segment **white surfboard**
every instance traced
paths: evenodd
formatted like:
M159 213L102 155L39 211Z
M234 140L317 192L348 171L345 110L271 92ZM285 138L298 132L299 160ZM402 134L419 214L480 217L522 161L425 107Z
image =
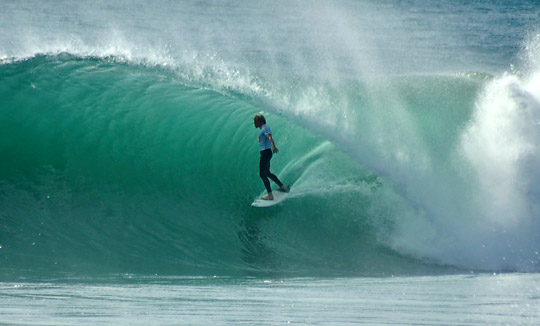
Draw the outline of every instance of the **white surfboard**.
M286 193L286 192L277 191L273 191L272 193L275 199L271 200L264 200L260 198L256 199L251 205L255 207L269 207L278 204L287 198L290 194L290 192Z

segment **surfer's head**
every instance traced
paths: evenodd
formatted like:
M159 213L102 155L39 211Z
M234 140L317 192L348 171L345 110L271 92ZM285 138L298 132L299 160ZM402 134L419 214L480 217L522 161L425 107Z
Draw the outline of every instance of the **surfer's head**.
M259 113L254 116L254 124L256 128L260 128L262 126L266 124L266 121L264 116L260 113Z

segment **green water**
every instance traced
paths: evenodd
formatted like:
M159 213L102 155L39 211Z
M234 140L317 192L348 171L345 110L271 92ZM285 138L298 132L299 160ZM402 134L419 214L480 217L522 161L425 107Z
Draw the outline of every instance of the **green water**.
M5 158L1 162L3 234L1 256L5 273L13 276L27 270L29 274L126 272L241 275L254 273L317 274L375 274L428 272L440 268L426 266L422 261L396 255L385 246L384 239L391 236L401 209L416 210L414 206L404 200L374 172L355 161L355 147L347 147L347 137L355 136L365 126L340 133L310 127L311 120L295 116L286 116L257 105L256 99L239 95L222 93L191 85L170 70L157 67L135 66L111 60L62 56L44 56L0 66L4 79L2 90L2 152ZM266 113L282 151L273 161L272 169L295 188L292 198L282 206L263 211L250 207L250 203L262 190L258 172L257 133L252 124L252 115L261 110ZM464 124L465 113L442 107L440 111L449 127L441 135L433 132L432 122L440 118L439 114L416 112L424 133L437 135L430 144L437 159L444 160L452 145L451 131ZM428 78L466 97L472 98L478 82L457 78ZM407 87L405 101L416 102L430 81L412 79L396 81L397 87ZM362 89L350 84L350 101L363 102Z

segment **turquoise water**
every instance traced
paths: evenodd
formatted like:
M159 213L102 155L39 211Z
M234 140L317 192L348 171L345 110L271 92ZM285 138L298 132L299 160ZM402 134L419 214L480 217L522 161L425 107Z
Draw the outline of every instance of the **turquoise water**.
M148 3L137 1L74 3L62 1L5 1L0 18L0 295L11 303L1 310L7 324L39 324L43 316L51 324L115 323L134 324L141 313L150 316L140 323L179 324L183 313L172 313L169 319L156 318L162 308L147 303L166 301L163 309L176 310L176 300L189 302L190 324L208 324L203 304L211 310L230 309L247 324L280 324L288 321L304 324L390 324L405 316L408 324L456 324L450 320L464 312L474 314L476 297L467 292L473 280L485 300L478 304L488 310L457 324L533 324L538 321L537 296L525 289L538 289L540 230L540 149L540 67L539 6L535 1L443 3L412 1L316 1L308 5L299 1L213 3L192 1ZM281 152L272 159L272 170L294 190L288 200L267 210L249 206L264 190L258 175L258 146L252 116L264 112ZM387 314L396 303L400 308L386 319L379 319L376 305L365 306L358 315L352 307L369 297L378 297L379 285L397 294L402 286L419 292L420 312L391 298L378 300ZM278 310L282 298L295 295L302 310L284 309L293 318L237 307L252 298L263 301L265 288L274 296L268 303ZM90 312L82 307L93 306L98 319L73 319L57 311L75 299L74 315ZM489 301L525 312L495 315ZM495 284L517 284L512 295L490 290ZM231 315L213 314L216 324L234 323ZM447 297L464 299L456 306L444 304ZM29 308L29 304L41 298L44 309ZM159 293L149 297L136 297L140 291ZM328 300L304 305L328 293ZM345 299L339 295L347 286L351 289ZM352 318L335 321L340 312ZM341 311L338 303L353 304Z
M402 209L414 214L419 209L402 198L389 182L355 161L356 152L345 153L342 149L349 142L333 132L313 133L294 118L269 112L277 139L286 147L274 160L274 169L295 188L291 200L271 210L253 209L249 204L261 191L252 118L257 109L244 95L224 95L211 90L186 86L174 73L161 69L136 66L100 59L83 59L61 55L43 56L1 66L6 81L3 93L2 147L8 158L2 162L4 235L2 255L9 273L23 271L88 273L119 272L141 272L196 275L202 274L249 275L260 272L298 275L420 273L441 269L435 263L431 267L388 250L382 238L391 236ZM405 88L412 103L420 102L418 92L409 86L435 82L460 93L464 98L450 102L472 103L480 82L460 77L416 77L393 80L395 87ZM432 157L444 165L452 145L450 141L452 131L465 124L463 112L447 113L444 107L441 112L418 115L417 119L425 126L424 133L431 134L436 114L447 115L447 132L431 139ZM350 85L346 91L362 110L370 106L362 102L361 87ZM358 122L362 130L370 127L364 121L367 111ZM379 150L370 145L362 150L362 155ZM431 95L420 101L435 101Z

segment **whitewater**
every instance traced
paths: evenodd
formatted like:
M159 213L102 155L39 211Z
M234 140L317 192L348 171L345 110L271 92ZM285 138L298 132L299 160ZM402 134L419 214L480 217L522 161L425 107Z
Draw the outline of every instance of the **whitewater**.
M1 3L0 26L0 295L8 305L2 310L7 324L39 324L42 315L52 324L118 323L135 325L142 305L162 303L172 309L176 301L189 302L192 314L170 314L166 319L141 318L142 324L175 324L187 316L190 324L209 323L195 311L205 310L196 302L207 304L218 324L235 323L235 319L217 312L229 308L249 324L312 323L349 324L390 324L405 319L407 324L419 323L406 302L405 291L423 307L420 314L428 324L452 324L456 315L470 315L457 324L535 324L539 319L538 298L540 263L540 6L533 1L444 3L416 1L278 1L274 2L126 1L79 3L67 1L8 1ZM264 189L258 174L258 145L252 117L261 111L266 116L281 152L272 159L272 171L295 190L285 202L265 210L249 206ZM48 298L55 296L65 303L75 300L78 314L97 303L94 319L56 318ZM238 302L250 302L250 298L276 308L272 314L235 307ZM125 319L114 315L119 299L134 298ZM522 310L507 309L497 318L490 298ZM475 294L486 299L484 312L474 315ZM44 306L25 307L31 297L43 299ZM331 314L318 313L319 304L333 307ZM447 297L464 298L458 305L447 305ZM390 316L382 321L375 312L379 307ZM146 312L150 316L160 314L157 305ZM283 310L291 320L277 313L282 305L292 308ZM327 294L329 299L313 303L311 299ZM377 298L378 305L366 305L366 298ZM140 297L137 289L157 294ZM287 301L281 299L288 293L298 293ZM221 306L210 298L222 297ZM366 315L354 309L362 305Z

